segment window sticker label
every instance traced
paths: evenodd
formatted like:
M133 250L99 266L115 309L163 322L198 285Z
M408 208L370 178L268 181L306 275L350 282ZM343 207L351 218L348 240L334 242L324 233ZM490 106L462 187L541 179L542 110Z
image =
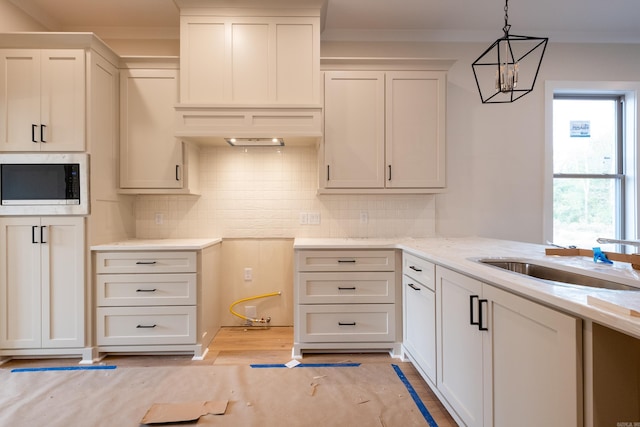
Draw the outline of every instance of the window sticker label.
M570 123L570 137L590 137L590 121L586 120L580 120L573 121L573 119Z

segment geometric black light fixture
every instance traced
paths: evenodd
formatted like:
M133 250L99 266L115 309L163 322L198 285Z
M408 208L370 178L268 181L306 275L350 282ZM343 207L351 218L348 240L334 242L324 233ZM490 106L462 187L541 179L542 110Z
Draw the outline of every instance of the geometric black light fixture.
M483 103L510 103L520 98L533 90L534 86L546 48L548 38L512 35L508 34L511 27L508 23L508 0L506 0L504 9L505 15L505 24L503 28L504 36L498 39L476 59L472 66L479 93Z

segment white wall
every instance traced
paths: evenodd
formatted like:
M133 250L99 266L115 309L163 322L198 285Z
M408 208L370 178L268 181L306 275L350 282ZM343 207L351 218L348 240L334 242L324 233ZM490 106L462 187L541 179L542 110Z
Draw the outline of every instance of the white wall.
M418 44L414 43L369 45L345 43L323 43L322 56L420 56L438 58L452 58L458 60L449 71L447 91L447 170L448 192L436 196L436 234L445 236L476 235L533 242L543 242L543 214L545 143L544 80L611 81L640 81L640 45L580 44L560 44L550 40L534 92L511 104L481 104L470 65L489 44L456 43Z

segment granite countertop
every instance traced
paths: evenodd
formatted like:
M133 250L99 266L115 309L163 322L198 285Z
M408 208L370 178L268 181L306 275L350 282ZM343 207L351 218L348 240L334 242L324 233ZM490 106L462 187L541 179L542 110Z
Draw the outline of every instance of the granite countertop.
M222 238L193 238L189 239L134 239L91 246L91 251L128 251L159 250L201 250L214 245L218 244L222 242Z
M434 263L473 277L485 282L584 319L593 321L636 337L640 339L640 318L629 315L598 303L600 301L614 302L619 308L640 310L640 271L632 269L629 263L616 262L612 265L593 262L592 258L575 256L546 256L545 250L548 246L519 242L482 238L435 238L413 239L325 239L302 238L294 240L294 249L381 249L385 248L400 249L423 258ZM535 261L539 263L631 285L639 288L639 292L631 291L617 291L577 286L554 284L479 263L477 258L515 258Z

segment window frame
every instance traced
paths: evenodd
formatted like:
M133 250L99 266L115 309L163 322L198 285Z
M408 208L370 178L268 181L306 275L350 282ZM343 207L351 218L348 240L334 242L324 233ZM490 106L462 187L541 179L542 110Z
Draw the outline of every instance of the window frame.
M638 149L638 126L640 122L640 111L638 107L640 96L640 82L622 81L549 81L545 82L545 102L544 106L545 126L544 185L542 209L543 213L543 219L542 242L549 243L553 241L553 182L554 178L553 159L553 101L555 95L624 95L625 103L624 115L621 121L623 127L621 131L625 141L623 159L625 204L624 209L623 239L638 239L638 230L640 230L640 209L638 193L639 183L638 165L640 164L640 153ZM595 238L611 236L594 236Z

